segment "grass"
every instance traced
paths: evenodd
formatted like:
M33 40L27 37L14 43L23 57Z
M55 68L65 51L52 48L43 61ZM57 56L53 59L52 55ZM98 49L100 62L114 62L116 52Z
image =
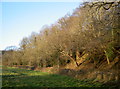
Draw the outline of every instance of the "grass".
M84 81L76 79L66 76L55 74L51 74L43 72L30 70L22 69L8 67L4 67L3 70L2 76L3 80L2 83L3 85L1 86L6 87L100 87L102 84L95 82L94 83L91 81Z

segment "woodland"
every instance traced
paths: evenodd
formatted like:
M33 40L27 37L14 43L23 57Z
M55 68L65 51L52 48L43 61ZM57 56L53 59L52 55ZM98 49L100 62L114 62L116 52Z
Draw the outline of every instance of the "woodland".
M97 71L101 71L97 74L104 73L109 72L116 73L114 74L118 77L114 79L116 80L120 80L120 1L115 1L117 2L85 2L79 5L79 7L75 9L71 15L70 14L66 14L65 16L61 18L55 23L50 26L44 26L40 32L39 33L33 32L29 37L25 37L21 40L20 44L20 48L13 50L3 50L2 55L2 64L8 66L32 66L32 68L37 69L42 69L46 70L48 69L52 69L52 72L56 72L57 70L62 74L68 75L81 78L79 74L84 72L82 70L86 70L85 74L89 75L88 72L89 70L92 75L92 70ZM68 72L70 73L72 74L68 74ZM82 72L80 72L81 69ZM101 77L100 80L102 79Z

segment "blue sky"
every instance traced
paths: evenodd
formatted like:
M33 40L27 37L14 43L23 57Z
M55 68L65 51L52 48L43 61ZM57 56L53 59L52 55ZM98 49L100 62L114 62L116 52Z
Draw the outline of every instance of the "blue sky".
M18 46L23 37L29 36L32 32L39 32L42 27L42 26L46 25L50 25L55 23L58 19L64 16L68 13L72 13L72 12L75 8L79 6L80 3L78 2L2 2L2 7L1 6L0 8L2 8L2 30L0 32L1 32L0 37L1 42L0 45L0 50L2 50L9 46L13 45Z

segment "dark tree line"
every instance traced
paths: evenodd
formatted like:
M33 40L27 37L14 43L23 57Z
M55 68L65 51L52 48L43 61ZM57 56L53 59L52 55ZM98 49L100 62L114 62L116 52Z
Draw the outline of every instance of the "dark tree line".
M72 15L67 15L64 17L59 19L57 23L52 25L49 27L46 26L40 33L32 33L31 36L23 38L20 44L20 46L19 50L12 51L4 53L3 56L3 64L10 65L27 65L41 67L47 67L59 65L59 66L63 66L69 63L74 63L77 67L87 60L93 61L94 64L96 64L103 60L106 60L109 65L115 58L120 57L120 7L120 3L119 1L117 2L86 2L81 5L77 8L74 11Z

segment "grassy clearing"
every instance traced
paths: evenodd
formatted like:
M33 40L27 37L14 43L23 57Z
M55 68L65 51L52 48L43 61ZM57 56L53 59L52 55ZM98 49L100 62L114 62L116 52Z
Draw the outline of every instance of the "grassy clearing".
M102 85L99 83L94 83L91 81L83 81L79 80L66 76L64 76L56 74L51 74L38 71L34 71L30 70L22 69L7 67L4 67L3 70L2 79L3 77L3 83L2 81L3 87L99 87Z

